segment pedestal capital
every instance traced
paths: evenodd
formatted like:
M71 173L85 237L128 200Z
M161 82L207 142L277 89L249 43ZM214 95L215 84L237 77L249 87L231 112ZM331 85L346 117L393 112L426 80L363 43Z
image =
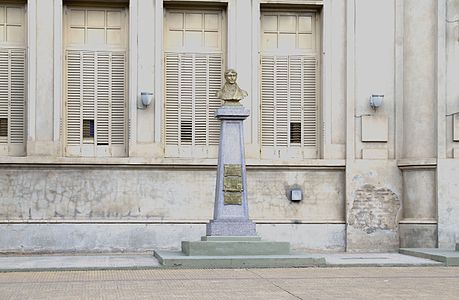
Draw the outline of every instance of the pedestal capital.
M243 120L247 118L250 114L250 110L245 108L242 106L223 106L219 108L218 108L215 113L215 117L221 120L227 119L230 120Z

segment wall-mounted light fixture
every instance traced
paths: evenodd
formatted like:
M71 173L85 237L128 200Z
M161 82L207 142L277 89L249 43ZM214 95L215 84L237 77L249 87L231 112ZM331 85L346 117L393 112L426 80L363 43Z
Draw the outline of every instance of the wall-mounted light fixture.
M383 104L384 96L385 95L380 94L378 95L374 94L370 96L369 103L371 107L371 108L375 110Z
M151 104L153 100L154 94L150 92L141 92L141 94L140 98L138 102L137 108L141 109L145 109Z
M291 189L289 194L290 198L290 201L301 201L303 198L302 190L298 188L293 188L295 189Z

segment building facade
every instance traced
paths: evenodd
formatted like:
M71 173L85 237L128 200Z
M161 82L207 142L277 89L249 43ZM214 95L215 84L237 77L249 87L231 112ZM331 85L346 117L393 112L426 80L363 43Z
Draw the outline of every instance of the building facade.
M223 72L230 67L238 70L238 84L250 95L241 102L252 114L244 123L250 217L256 222L259 235L268 240L289 241L294 249L321 251L395 251L400 247L429 247L452 248L459 240L459 144L459 2L455 0L181 0L94 1L31 0L25 1L0 1L0 252L140 251L179 248L181 239L194 240L205 234L205 223L212 218L220 122L212 116L221 103L216 94L223 82ZM292 189L302 190L302 201L290 201ZM382 105L373 104L383 97Z

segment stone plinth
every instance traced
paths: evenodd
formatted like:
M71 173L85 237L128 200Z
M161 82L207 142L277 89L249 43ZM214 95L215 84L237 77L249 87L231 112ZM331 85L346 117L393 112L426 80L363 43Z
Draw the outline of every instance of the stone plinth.
M248 214L246 173L244 149L243 121L250 115L249 111L242 106L223 106L217 110L215 115L221 122L218 162L214 210L214 219L207 224L206 233L209 236L255 236L256 232L255 223L249 220Z
M306 255L302 254L276 255L263 255L243 256L239 255L235 256L188 256L181 252L155 251L154 255L163 267L172 268L268 268L311 267L324 266L326 263L325 258L318 255L310 254Z
M182 241L182 252L188 256L226 256L243 255L247 256L252 255L288 255L290 252L290 244L287 242L276 242L256 240L233 240L231 239L227 240L223 239L215 241L210 240L204 241Z

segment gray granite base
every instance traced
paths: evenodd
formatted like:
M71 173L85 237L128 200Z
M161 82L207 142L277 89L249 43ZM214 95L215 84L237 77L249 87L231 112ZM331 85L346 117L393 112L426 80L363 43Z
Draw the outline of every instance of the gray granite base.
M398 251L402 254L428 259L444 263L447 266L459 266L459 251L449 250L434 248L402 248Z
M207 224L206 229L206 235L209 236L256 236L256 224L249 220L232 220L212 220Z
M300 267L317 266L325 264L325 259L319 255L299 254L290 254L290 244L287 242L277 242L263 241L259 236L203 236L200 241L182 241L182 252L155 251L154 255L163 267L169 267L212 268L233 268L256 267Z

